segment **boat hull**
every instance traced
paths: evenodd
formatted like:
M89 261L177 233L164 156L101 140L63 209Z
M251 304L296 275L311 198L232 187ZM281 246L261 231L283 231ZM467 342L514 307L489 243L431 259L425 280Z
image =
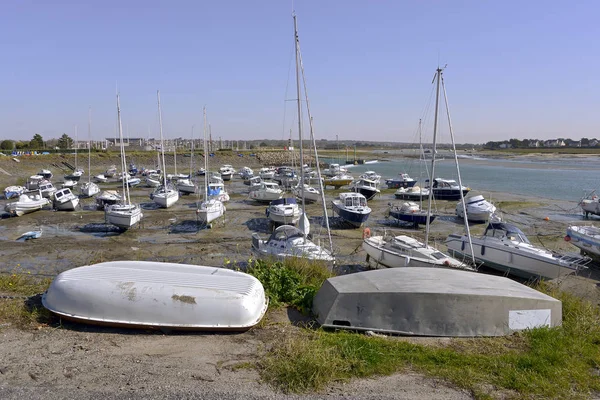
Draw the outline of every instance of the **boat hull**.
M82 195L87 197L91 197L99 193L100 191L99 186L92 182L88 182L81 186L81 191Z
M224 205L220 201L216 200L210 200L207 202L203 202L197 212L198 217L198 221L205 224L208 224L224 215L225 209Z
M368 200L369 200L373 199L376 195L380 193L381 192L377 189L371 188L365 188L362 187L358 188L352 188L352 191L357 192L363 195Z
M409 188L413 187L416 184L416 180L408 181L392 179L387 179L385 182L389 190L390 189Z
M75 197L68 200L61 202L54 202L54 206L57 210L62 211L74 211L79 204L79 198Z
M244 331L259 323L266 311L268 303L262 286L256 278L243 273L221 268L169 263L129 261L118 261L81 267L66 271L58 275L42 298L43 305L57 315L79 321L98 324L161 329L188 330L219 330Z
M359 228L368 220L370 213L362 213L349 211L341 207L335 202L333 202L333 210L337 215L356 228Z
M162 193L154 194L153 199L154 202L158 205L163 208L168 208L172 206L179 200L179 196L177 192L178 191L170 191L166 193Z
M427 223L427 212L416 212L412 213L408 212L409 213L398 211L389 211L390 216L400 221L411 223L415 225L415 226L422 225ZM431 214L429 216L429 223L432 223L435 219L437 215Z
M567 236L565 239L575 246L579 248L582 252L591 257L598 262L600 259L600 229L593 226L576 226L567 228Z
M109 206L109 207L106 211L106 218L107 222L118 227L122 229L126 229L130 228L140 222L143 216L140 208L136 206L132 205L118 205Z
M455 201L461 199L461 193L460 189L441 189L433 188L433 197L438 200L444 200ZM470 191L467 189L462 189L462 196L464 197Z

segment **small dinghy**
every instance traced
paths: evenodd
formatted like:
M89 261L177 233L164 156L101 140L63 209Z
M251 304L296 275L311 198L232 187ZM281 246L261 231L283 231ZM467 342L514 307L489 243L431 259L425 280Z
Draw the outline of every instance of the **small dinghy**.
M101 263L72 269L58 275L42 298L43 305L52 312L64 318L86 323L128 327L182 330L244 331L259 323L266 311L268 304L262 284L254 277L244 273L222 268L159 262L126 261Z
M40 238L42 234L42 231L40 230L38 231L30 231L23 234L16 239L17 241L22 240L20 241L25 241L27 240Z
M329 278L318 291L313 302L313 311L322 326L329 328L371 331L403 335L464 337L483 336L501 336L525 329L560 326L562 319L562 302L508 278L449 269L409 267L362 272Z

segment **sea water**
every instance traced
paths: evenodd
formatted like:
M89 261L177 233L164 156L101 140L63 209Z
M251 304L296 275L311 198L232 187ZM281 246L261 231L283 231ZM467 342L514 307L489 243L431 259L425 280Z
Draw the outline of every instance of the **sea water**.
M469 187L475 192L483 194L487 192L501 192L543 198L578 202L586 192L597 189L600 194L600 157L566 157L494 158L461 155L459 159L460 172L463 185ZM431 160L421 161L386 153L387 160L374 163L350 166L349 171L355 177L368 170L373 170L382 176L382 188L386 188L385 179L397 177L399 173L407 173L421 185L425 186L425 181L428 177L425 166L431 172ZM457 180L456 164L452 155L447 153L442 160L436 161L435 177ZM333 159L329 162L338 162L343 165L345 160L340 162Z

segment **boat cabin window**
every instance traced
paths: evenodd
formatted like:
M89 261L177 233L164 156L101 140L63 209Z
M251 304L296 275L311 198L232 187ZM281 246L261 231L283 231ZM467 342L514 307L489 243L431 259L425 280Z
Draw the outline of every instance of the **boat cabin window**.
M434 252L430 255L433 257L438 260L444 259L448 257L447 256L440 252Z
M347 207L351 207L353 205L352 202L352 198L346 198L345 202L345 206Z

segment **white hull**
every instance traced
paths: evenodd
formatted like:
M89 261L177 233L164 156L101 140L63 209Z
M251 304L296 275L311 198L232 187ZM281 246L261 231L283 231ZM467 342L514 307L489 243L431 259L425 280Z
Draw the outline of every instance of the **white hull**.
M188 179L184 179L177 182L176 186L178 190L182 193L188 194L192 194L196 192L197 188L196 185L189 180Z
M86 182L88 183L84 183L81 187L81 194L87 197L91 197L99 193L100 192L100 188L95 183L91 182Z
M55 208L60 211L74 211L79 203L79 198L72 193L70 189L62 189L56 192L55 198L53 203Z
M593 226L572 226L567 229L567 236L565 239L578 248L586 254L597 260L600 260L600 229Z
M13 215L20 216L40 210L46 205L50 204L50 200L43 198L31 199L26 195L22 195L19 197L19 201L15 202L9 203L5 206L5 211ZM27 197L27 200L24 198Z
M138 206L134 205L117 205L108 206L106 210L106 218L107 222L118 227L123 229L127 229L131 227L140 222L143 216L141 210Z
M278 192L264 191L260 190L255 190L257 191L250 191L249 196L250 199L261 202L268 202L282 198L283 194L284 193L280 191Z
M321 196L320 192L312 187L306 186L304 191L302 191L302 188L297 186L293 190L294 195L298 198L301 199L303 194L304 196L305 202L317 202L320 200Z
M100 175L94 176L94 180L98 183L104 183L108 182L108 178L105 175L101 174Z
M300 230L292 226L284 225L275 230L275 231L268 240L263 240L256 232L252 236L252 252L260 258L271 258L281 260L288 258L303 258L309 260L331 262L335 259L329 251L306 238L304 238ZM285 235L284 231L290 232L290 235Z
M82 322L130 327L183 329L188 330L246 330L257 324L265 314L268 304L262 284L255 278L247 274L221 268L169 263L132 261L117 261L81 267L63 272L56 277L42 299L43 305L55 314Z
M169 190L165 193L166 192L156 194L155 193L153 197L153 201L158 205L163 208L168 208L175 204L179 199L179 193L175 190Z
M280 224L287 224L296 225L300 217L300 212L297 212L289 214L282 214L276 213L271 211L269 214L269 218L273 223Z
M213 221L223 216L225 211L225 207L221 201L215 200L213 199L202 203L197 211L198 216L198 220L202 223L209 224Z

